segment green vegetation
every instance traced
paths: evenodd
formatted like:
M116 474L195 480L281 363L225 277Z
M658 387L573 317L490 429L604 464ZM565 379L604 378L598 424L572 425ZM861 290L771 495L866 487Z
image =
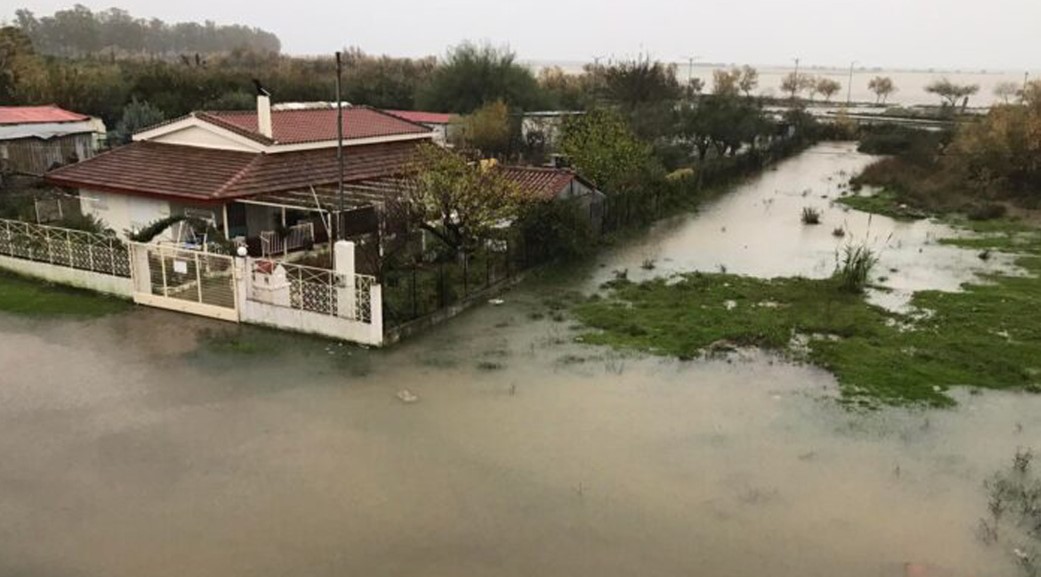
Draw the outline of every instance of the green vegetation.
M60 316L98 317L124 311L130 306L126 301L99 295L93 292L43 283L9 273L0 271L0 312L39 317Z
M842 196L835 201L860 211L887 216L899 220L914 220L928 217L926 213L918 209L912 208L902 202L902 197L890 189L886 189L873 194L859 194Z
M638 284L623 280L612 281L606 297L596 295L572 309L579 319L598 330L582 336L584 341L688 359L737 346L759 346L819 365L836 374L846 402L945 405L953 403L944 391L958 385L998 389L1041 390L1041 278L1041 232L1010 223L1003 227L991 223L989 236L947 241L968 248L1016 249L1021 255L1018 262L1031 276L992 276L983 284L969 284L959 293L927 291L914 294L913 307L928 314L897 315L867 303L862 295L841 289L841 276L820 281L800 278L759 279L726 274L694 273L671 279L660 279Z

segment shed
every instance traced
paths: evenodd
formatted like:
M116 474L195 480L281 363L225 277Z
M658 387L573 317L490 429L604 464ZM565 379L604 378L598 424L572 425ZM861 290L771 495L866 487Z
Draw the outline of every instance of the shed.
M55 166L90 158L96 153L95 134L98 122L89 116L69 111L53 105L41 106L0 107L0 170L36 175L40 175Z

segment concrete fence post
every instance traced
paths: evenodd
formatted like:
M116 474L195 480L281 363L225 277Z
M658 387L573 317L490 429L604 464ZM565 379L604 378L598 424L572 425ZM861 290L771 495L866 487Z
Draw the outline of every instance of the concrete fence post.
M334 270L337 276L343 279L342 283L336 283L337 299L337 316L353 320L357 320L356 283L355 243L351 241L340 240L334 244Z
M382 287L378 284L371 285L370 300L370 317L371 321L369 327L371 343L378 346L383 345L383 328L382 305Z

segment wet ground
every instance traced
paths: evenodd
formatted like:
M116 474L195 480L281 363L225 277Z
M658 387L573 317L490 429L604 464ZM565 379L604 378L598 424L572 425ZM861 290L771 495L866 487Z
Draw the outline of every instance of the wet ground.
M901 576L908 561L933 565L943 575L1011 575L1007 552L981 545L974 531L987 510L982 480L1009 462L1016 449L1041 440L1041 397L1006 393L961 394L959 408L948 411L887 410L853 414L834 402L835 381L823 371L748 352L727 360L688 362L629 356L573 342L574 327L546 316L545 299L560 285L532 282L505 295L506 305L480 308L389 351L373 351L146 309L90 321L43 321L0 315L0 575L38 576L525 575L642 575ZM669 267L716 266L722 260L733 272L815 273L830 241L831 211L823 226L805 233L808 256L773 229L777 213L797 218L805 186L825 186L833 172L864 160L845 151L823 154L818 148L722 199L701 216L662 224L638 247L605 255L592 278L645 258L670 258ZM758 223L715 217L776 196ZM405 388L420 398L408 405L395 396ZM772 258L750 256L766 246L775 251ZM955 263L935 266L960 275ZM825 168L814 176L807 163Z

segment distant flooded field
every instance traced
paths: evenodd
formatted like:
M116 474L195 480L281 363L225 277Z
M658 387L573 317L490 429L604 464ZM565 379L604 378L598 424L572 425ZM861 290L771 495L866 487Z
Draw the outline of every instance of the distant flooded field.
M937 105L941 102L937 96L925 92L925 87L937 79L946 78L958 84L974 84L979 86L979 93L970 99L970 106L987 107L1003 101L993 94L995 87L1002 82L1011 82L1021 86L1024 80L1024 71L914 71L854 68L851 98L854 102L876 102L876 95L868 89L868 81L877 76L886 76L892 79L898 91L889 97L888 103L908 106L921 105ZM783 78L794 71L794 67L756 66L759 73L759 94L772 97L783 97L786 93L780 88ZM801 67L799 72L834 79L842 85L842 90L833 98L832 102L845 102L849 83L849 69ZM702 81L707 90L711 91L713 72L718 66L695 63L692 71L694 77ZM539 62L527 63L536 70L552 66L559 66L569 73L580 73L585 65L579 62ZM676 62L677 78L685 84L689 76L688 62ZM1029 77L1037 79L1039 72L1033 71Z
M846 222L853 234L879 237L893 289L953 288L987 265L934 244L935 225L875 219L829 206L841 178L870 161L847 145L825 145L790 160L705 207L701 214L665 221L631 245L608 252L569 278L533 280L504 295L504 305L481 307L398 347L370 350L143 308L90 320L47 320L0 315L0 575L55 577L359 575L637 575L904 576L907 563L929 565L935 575L1012 575L1009 551L982 545L975 532L988 507L983 481L1041 437L1041 395L957 391L958 408L941 411L902 409L850 412L835 401L835 379L823 371L751 351L718 360L686 362L630 355L574 342L578 327L552 311L555 295L570 288L592 290L613 271L626 268L636 277L645 258L659 262L655 274L722 266L750 274L829 275L835 246L831 226ZM825 224L810 232L798 223L798 211L805 203L820 206Z

